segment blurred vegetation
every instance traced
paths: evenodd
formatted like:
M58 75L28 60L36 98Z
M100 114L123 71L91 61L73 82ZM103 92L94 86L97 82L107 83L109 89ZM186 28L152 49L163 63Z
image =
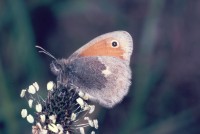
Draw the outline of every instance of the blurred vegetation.
M21 90L36 81L45 87L45 83L50 80L55 80L49 69L49 65L52 59L45 55L39 54L35 48L35 45L40 45L49 51L57 58L67 57L88 41L97 36L104 33L117 30L126 30L134 37L134 52L132 58L131 65L133 72L133 82L129 93L122 103L111 109L98 108L97 118L99 119L99 133L102 134L193 134L200 134L200 71L197 70L200 68L200 1L196 0L109 0L111 1L103 0L99 1L93 0L84 1L44 0L0 0L0 107L0 134L24 134L31 133L31 125L21 118L20 114L20 110L28 105L19 96Z

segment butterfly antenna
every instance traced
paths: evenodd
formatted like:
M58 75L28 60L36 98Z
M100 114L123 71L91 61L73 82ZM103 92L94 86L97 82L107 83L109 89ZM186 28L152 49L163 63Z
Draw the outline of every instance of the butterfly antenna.
M41 49L37 52L43 53L49 56L55 60L57 60L53 55L40 46L36 46L34 47Z

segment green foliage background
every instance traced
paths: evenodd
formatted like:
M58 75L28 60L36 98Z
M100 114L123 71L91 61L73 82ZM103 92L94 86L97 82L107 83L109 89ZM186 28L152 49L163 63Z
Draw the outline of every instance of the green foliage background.
M0 134L24 134L31 133L31 125L20 117L20 112L22 108L27 107L26 101L19 97L21 89L26 87L36 81L45 88L45 84L50 80L55 80L55 76L51 74L49 67L51 60L48 56L39 54L34 45L39 45L51 52L54 56L62 58L68 56L88 41L97 36L104 33L117 30L126 30L133 36L134 42L134 52L132 58L131 65L133 72L133 82L129 93L122 103L111 109L104 109L97 105L97 117L99 120L99 128L98 133L103 134L186 134L200 134L200 116L200 59L199 61L200 53L200 1L196 0L109 0L111 1L103 0L99 1L95 0L39 0L0 0Z

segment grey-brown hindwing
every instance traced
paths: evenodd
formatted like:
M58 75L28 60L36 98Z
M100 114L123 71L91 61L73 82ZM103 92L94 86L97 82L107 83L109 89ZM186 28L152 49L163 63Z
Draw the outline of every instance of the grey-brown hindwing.
M96 90L96 89L100 90L104 88L105 88L105 84L107 81L103 74L101 72L106 69L105 65L101 63L98 59L98 57L83 57L75 59L72 61L67 65L66 66L66 77L68 78L68 82L82 89L86 89Z

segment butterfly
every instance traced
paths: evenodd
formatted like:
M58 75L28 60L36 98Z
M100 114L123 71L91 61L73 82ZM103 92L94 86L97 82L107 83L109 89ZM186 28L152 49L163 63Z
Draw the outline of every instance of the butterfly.
M131 36L128 32L124 31L116 31L104 34L97 37L92 40L84 45L67 58L58 59L54 58L51 54L46 51L42 51L55 59L50 65L51 70L57 77L58 85L66 87L71 84L77 86L76 90L81 91L88 94L90 100L96 102L105 107L110 108L121 102L123 98L128 94L129 88L131 84L131 78L130 59L132 54L133 48L133 41ZM41 46L40 48L44 50Z

